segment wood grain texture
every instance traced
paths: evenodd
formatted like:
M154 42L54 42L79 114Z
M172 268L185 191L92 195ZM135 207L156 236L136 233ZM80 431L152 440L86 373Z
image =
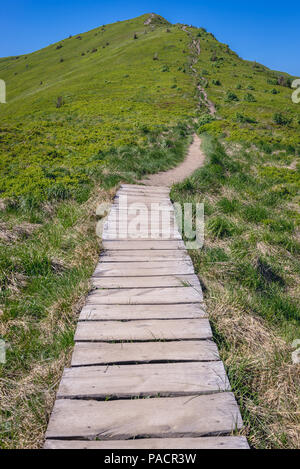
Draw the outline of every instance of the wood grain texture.
M46 435L46 437L52 439L69 438L102 439L119 440L140 437L154 438L195 437L223 434L229 434L233 431L242 427L242 420L233 394L228 392L209 395L145 399L106 401L57 399L55 404Z
M75 367L79 366L116 364L137 363L167 362L177 361L179 362L206 361L214 361L219 360L219 356L216 344L210 340L202 340L198 341L153 342L127 343L93 343L77 342L73 352L71 366Z
M159 319L163 320L178 319L183 319L202 318L207 317L207 313L202 303L188 304L179 305L177 304L171 305L94 305L92 304L84 306L80 314L79 321L106 321L110 320L117 321L140 320Z
M224 436L220 437L183 438L177 438L157 439L147 438L135 440L87 441L61 440L47 440L44 447L46 449L126 449L130 450L137 449L249 449L249 446L245 437L241 436Z
M106 342L117 341L145 341L168 340L190 340L211 339L212 334L208 319L186 319L184 320L156 320L132 321L124 322L116 321L104 322L106 321L94 322L90 321L84 322L79 322L75 335L75 341L102 341Z

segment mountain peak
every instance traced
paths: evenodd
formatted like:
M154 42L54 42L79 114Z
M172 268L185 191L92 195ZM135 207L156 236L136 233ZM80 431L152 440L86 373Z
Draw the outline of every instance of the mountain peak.
M155 13L149 13L147 18L144 22L144 25L170 25L170 21L169 23L166 19L159 15Z

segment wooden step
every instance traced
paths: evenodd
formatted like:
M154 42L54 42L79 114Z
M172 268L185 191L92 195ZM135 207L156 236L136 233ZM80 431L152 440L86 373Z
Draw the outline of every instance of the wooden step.
M97 438L115 440L138 438L160 438L195 437L223 434L228 434L242 427L242 420L233 394L229 392L225 392L209 395L198 395L170 398L159 398L109 401L81 400L60 399L56 400L46 435L47 439L93 439Z
M187 286L194 286L199 288L200 284L199 280L197 276L192 274L186 275L161 276L139 277L107 277L93 278L92 283L94 287L99 288L161 288Z
M95 321L79 322L75 335L75 341L95 341L102 342L125 341L145 341L178 340L193 340L209 339L213 337L208 319L186 319L184 320L152 320L120 322L121 321Z
M104 400L114 398L123 399L135 397L165 397L208 394L229 390L229 385L222 361L202 362L145 364L129 365L93 366L69 368L65 369L57 394L57 398L88 399Z
M249 449L249 446L245 437L241 436L224 436L220 437L181 438L148 438L133 440L117 440L95 441L60 440L47 440L44 447L46 449L119 449L126 449L130 450L137 449Z
M81 366L136 363L169 362L215 361L219 359L219 354L215 343L209 340L201 340L197 341L154 342L125 343L91 343L77 342L74 349L71 366L74 367Z
M107 320L122 321L158 319L164 320L177 319L182 319L203 318L208 316L203 304L197 303L191 304L177 305L179 304L169 305L94 305L84 306L80 314L79 321L103 321Z
M127 189L132 190L134 189L139 190L150 191L150 192L154 191L158 191L165 192L169 194L170 190L168 187L162 186L156 186L137 184L122 184L120 187L120 189Z
M107 250L101 255L100 260L106 262L133 262L131 261L145 262L153 260L154 261L177 260L186 259L190 260L188 253L184 250L135 250L111 251Z
M132 249L137 250L141 249L142 250L148 249L153 250L163 250L186 249L182 240L116 240L118 241L110 240L102 240L103 249L120 251L124 250L128 250Z
M142 305L151 304L181 304L202 302L203 298L201 288L195 287L174 287L172 288L142 288L134 289L136 288L124 289L98 289L91 292L88 297L86 303L87 305L92 304L94 305L99 304L144 304Z
M141 276L174 275L189 274L194 274L194 269L192 263L187 262L165 261L163 263L150 261L151 262L134 262L126 263L118 262L112 263L102 262L97 265L93 277L99 277L103 276L112 277L117 277L128 276L132 277Z

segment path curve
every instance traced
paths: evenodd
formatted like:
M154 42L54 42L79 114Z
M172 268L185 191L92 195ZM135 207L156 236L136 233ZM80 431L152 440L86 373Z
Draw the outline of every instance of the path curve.
M205 155L200 147L201 143L201 140L195 133L193 137L193 142L190 146L186 157L183 162L176 167L164 172L160 172L149 176L140 183L142 184L154 186L165 186L169 187L176 183L180 182L190 176L193 172L204 164L205 159Z

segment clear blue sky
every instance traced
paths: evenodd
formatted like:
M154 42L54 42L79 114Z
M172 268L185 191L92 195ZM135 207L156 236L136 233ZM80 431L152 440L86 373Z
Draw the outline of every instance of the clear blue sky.
M179 22L207 28L211 32L221 41L226 43L242 57L249 60L255 60L273 69L284 71L300 77L300 36L299 32L300 10L300 3L296 1L250 1L186 0L160 1L130 0L126 1L100 0L26 0L12 1L6 0L0 7L0 57L32 52L60 40L69 35L87 31L100 25L131 18L145 13L154 12L160 14L173 23Z

